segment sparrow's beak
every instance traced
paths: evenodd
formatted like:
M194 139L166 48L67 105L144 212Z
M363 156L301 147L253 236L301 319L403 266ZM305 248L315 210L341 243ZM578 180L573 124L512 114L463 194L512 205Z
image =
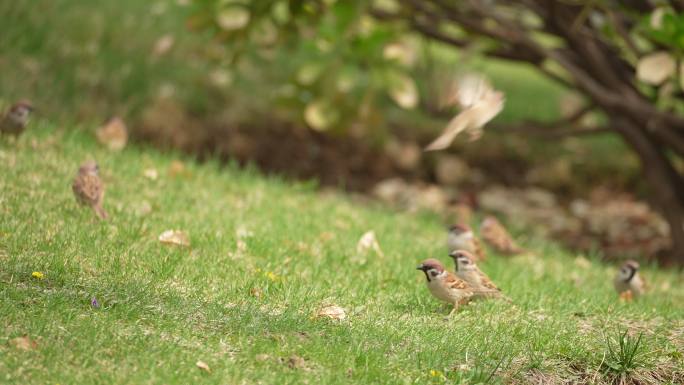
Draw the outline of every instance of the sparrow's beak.
M423 264L419 264L421 265L418 265L416 269L418 270L425 271L425 266Z

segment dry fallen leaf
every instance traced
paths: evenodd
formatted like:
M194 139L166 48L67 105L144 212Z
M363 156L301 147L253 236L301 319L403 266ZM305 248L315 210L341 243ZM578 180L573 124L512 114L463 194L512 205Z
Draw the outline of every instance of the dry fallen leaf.
M259 362L263 362L269 359L271 357L267 354L258 354L255 356L255 360Z
M200 369L209 372L211 372L211 370L207 363L204 362L200 360L199 359L196 363L196 366Z
M254 297L259 298L261 297L263 293L261 289L259 288L254 287L250 289L250 295L252 295Z
M376 238L374 231L370 230L363 234L359 240L357 244L357 253L364 254L372 250L380 257L385 257Z
M305 359L301 357L296 355L291 355L287 360L287 365L292 369L305 369L306 367L306 363Z
M21 350L28 351L37 348L37 344L35 341L31 339L27 336L23 336L21 337L17 337L9 341L11 346Z
M586 257L579 255L581 256L576 257L574 261L575 265L583 269L587 269L591 268L591 263Z
M471 74L463 77L459 80L451 95L449 95L446 104L457 104L463 110L451 120L441 135L426 147L425 151L441 150L449 147L458 134L465 131L469 132L471 141L481 138L483 126L495 117L503 108L505 98L502 92L495 90L490 84L487 79L480 75Z
M126 146L128 138L128 133L126 125L120 117L113 117L96 131L96 136L99 142L110 150L117 151L121 150Z
M633 294L631 290L627 290L625 291L620 293L619 296L619 300L623 302L629 302L633 301Z
M170 163L168 170L168 173L170 177L174 177L186 175L186 170L185 166L181 161L175 160Z
M143 175L147 178L151 180L157 180L158 178L158 171L154 168L148 168L143 171Z
M181 230L167 230L160 234L158 239L161 243L178 245L181 246L190 246L190 241L189 236Z
M329 318L335 320L343 320L346 318L346 314L345 309L341 307L336 305L326 305L317 311L316 317L321 318Z
M645 83L653 85L659 85L669 78L674 74L676 67L676 63L673 57L668 52L660 51L642 57L637 64L637 78Z

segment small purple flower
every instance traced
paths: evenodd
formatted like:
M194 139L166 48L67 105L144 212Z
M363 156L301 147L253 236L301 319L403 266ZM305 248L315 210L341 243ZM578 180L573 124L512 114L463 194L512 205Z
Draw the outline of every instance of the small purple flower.
M94 296L91 300L91 305L92 307L97 309L100 308L100 305L98 301Z

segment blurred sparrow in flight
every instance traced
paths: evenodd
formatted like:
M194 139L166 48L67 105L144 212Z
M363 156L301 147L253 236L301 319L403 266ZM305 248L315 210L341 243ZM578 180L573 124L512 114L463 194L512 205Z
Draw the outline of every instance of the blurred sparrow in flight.
M77 200L80 204L90 206L95 212L98 217L103 220L107 218L107 214L102 206L104 197L104 185L99 176L99 167L94 161L87 161L81 165L76 176L73 181L72 189Z
M31 113L34 110L32 105L29 101L23 100L11 106L5 114L0 122L0 133L16 136L20 135L25 129L29 121Z
M427 259L420 264L417 269L423 271L427 280L426 284L432 295L438 299L453 305L453 309L450 314L456 311L459 305L467 303L473 295L472 287L465 281L459 278L452 273L445 270L441 262L435 259Z
M485 273L480 270L473 259L473 255L467 251L463 250L457 250L448 255L454 260L456 267L456 276L465 281L475 290L473 296L475 299L490 298L507 298L502 294L500 290Z
M494 89L486 78L476 74L468 74L452 84L447 91L444 99L441 104L446 105L458 105L462 111L452 119L439 137L426 147L425 151L441 150L449 147L457 135L464 131L469 132L471 141L481 138L483 131L483 126L491 120L502 111L504 103L504 94Z
M646 288L645 282L638 272L639 267L639 263L632 260L627 260L621 267L614 280L614 286L617 292L621 295L626 292L632 293L627 297L637 297L643 294Z
M518 246L506 229L498 220L498 219L492 216L486 216L480 226L480 234L483 240L498 252L502 254L511 255L519 254L525 251L519 246Z
M458 224L450 227L448 231L447 240L447 246L450 253L457 250L465 250L474 255L477 261L482 261L486 259L486 255L483 247L472 231L469 226L462 224Z

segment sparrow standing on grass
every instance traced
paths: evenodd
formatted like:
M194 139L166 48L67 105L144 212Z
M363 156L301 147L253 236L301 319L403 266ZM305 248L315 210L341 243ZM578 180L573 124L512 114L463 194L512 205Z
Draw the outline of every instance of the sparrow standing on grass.
M480 235L485 242L500 253L508 255L513 255L522 253L525 250L518 246L506 229L498 220L498 219L492 216L486 216L480 226Z
M80 204L90 206L95 212L98 217L103 220L107 218L107 214L102 206L105 192L104 185L99 176L99 166L93 161L87 161L81 165L73 182L72 187L75 197Z
M501 292L501 291L485 273L480 270L474 261L472 254L464 250L460 250L450 253L449 256L454 260L456 267L456 276L471 285L475 291L473 297L477 299L490 298L507 298Z
M21 100L10 107L9 109L5 114L0 122L0 133L16 136L20 135L25 129L29 121L31 113L34 109L31 103L26 100Z
M464 224L458 224L450 227L448 231L447 241L447 245L449 253L459 250L465 250L474 255L477 261L482 261L486 259L485 251L480 242L475 236L470 227Z
M622 295L626 292L631 292L628 295L636 298L644 293L646 286L644 281L638 272L639 267L639 263L633 260L627 260L621 267L614 280L614 286L618 294Z
M435 259L427 259L420 264L417 269L423 271L427 280L426 284L432 295L438 299L453 305L453 309L449 315L453 314L457 310L459 305L467 303L474 294L471 286L465 281L459 278L452 273L445 270L441 262Z

